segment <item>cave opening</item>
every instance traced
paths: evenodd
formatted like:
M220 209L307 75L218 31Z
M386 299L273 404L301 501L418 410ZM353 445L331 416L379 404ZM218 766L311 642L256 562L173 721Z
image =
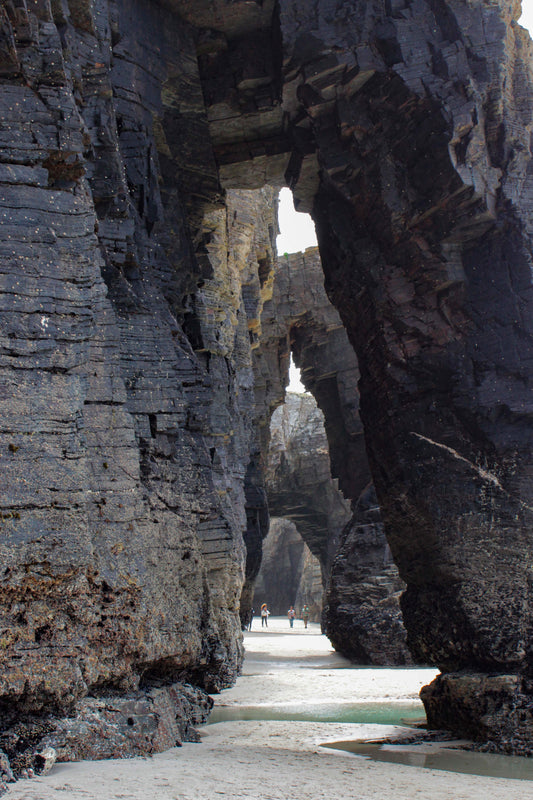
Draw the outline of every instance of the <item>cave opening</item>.
M331 563L342 529L350 517L350 505L338 489L337 482L331 477L328 446L323 415L310 393L288 390L283 403L273 413L270 424L270 438L266 471L266 488L270 517L269 532L263 543L261 568L256 580L253 607L257 610L263 602L267 602L272 614L285 616L291 605L299 615L305 603L309 608L311 622L321 622L324 592L328 583Z
M247 600L256 611L266 599L275 614L285 614L291 604L298 610L305 601L338 651L355 662L380 665L411 663L398 601L403 585L391 558L370 473L358 403L358 361L339 315L326 294L321 261L317 246L278 255L272 298L262 309L265 319L276 311L276 334L284 333L275 346L282 370L291 380L287 394L279 395L271 419L263 486L270 516L270 531L262 543L263 562L254 577L255 589ZM256 535L250 542L251 555L258 544ZM279 309L286 308L282 326Z

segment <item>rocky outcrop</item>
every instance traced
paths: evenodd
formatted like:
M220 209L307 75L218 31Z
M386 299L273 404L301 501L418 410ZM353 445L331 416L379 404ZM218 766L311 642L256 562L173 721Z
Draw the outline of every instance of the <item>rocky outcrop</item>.
M400 606L400 595L406 586L400 578L386 539L379 507L376 503L374 488L370 486L356 504L354 515L341 533L339 546L330 570L326 603L323 614L324 631L337 651L356 663L382 665L400 665L413 663L407 644Z
M323 595L322 572L320 562L312 553L293 523L288 519L272 517L270 521L269 533L263 543L263 553L261 567L255 583L253 606L257 615L263 602L267 602L271 614L285 616L291 605L299 615L304 604L308 604L310 612L309 619L313 622L320 622L321 618Z
M326 598L308 596L307 601L316 612L313 621L320 621L334 648L354 662L379 665L412 663L406 640L400 607L400 595L405 586L399 576L386 540L379 509L372 486L360 495L354 513L331 477L329 452L322 414L311 395L287 393L285 403L272 416L266 487L271 513L281 514L294 523L294 531L277 519L263 545L263 562L256 585L255 608L267 597L272 613L285 613L290 604L295 605L297 580L301 581L300 552L296 537L299 533L321 565L321 585Z
M385 564L382 557L387 547L378 509L370 521L357 512L350 527L341 534L350 516L349 505L338 492L336 483L340 484L347 498L358 501L357 509L363 508L371 479L359 413L357 382L359 378L358 367L344 329L322 286L322 270L318 249L310 248L306 252L280 256L271 299L263 308L263 352L270 337L275 336L284 348L291 348L301 369L303 380L316 399L320 413L310 395L286 395L286 406L277 409L272 418L266 489L272 513L292 520L322 566L322 581L327 597L321 621L334 646L347 657L359 662L380 664L410 663L410 655L406 646L399 601L402 585L391 557Z
M461 675L461 729L474 728L491 690L481 676L502 678L482 735L502 742L500 719L508 707L519 740L533 741L530 581L531 517L531 193L532 43L516 23L519 3L401 3L346 2L309 1L143 0L2 0L0 7L0 177L2 286L0 371L2 476L0 713L66 712L89 693L137 691L142 681L172 684L177 676L211 689L231 683L241 660L239 600L245 566L242 530L252 539L264 532L266 520L261 468L271 411L281 400L283 367L290 340L296 354L313 350L306 326L294 322L274 333L276 311L267 307L274 221L240 226L223 189L241 191L290 181L302 207L313 210L328 290L359 359L361 408L371 472L393 556L407 587L401 604L414 657L438 665L445 673L433 694L432 720L448 724L445 698ZM306 373L330 426L336 413L320 396L357 405L355 383L321 367ZM331 457L345 497L358 498L359 474L343 468L344 438L337 433ZM354 427L347 441L363 440Z
M357 496L370 480L370 475L358 410L357 382L359 375L355 357L338 314L328 299L323 286L323 276L318 249L312 248L302 253L286 255L278 260L270 298L263 303L259 324L254 331L253 354L256 407L256 429L258 433L248 469L247 492L248 527L245 538L247 550L246 580L241 599L241 615L244 625L252 605L253 585L261 560L262 540L268 530L268 517L265 512L266 492L264 471L270 439L270 419L275 410L284 401L284 389L288 380L289 359L292 351L302 371L305 383L325 413L325 427L330 444L329 467L327 458L322 460L321 470L325 481L331 470L347 497ZM322 536L322 564L330 563L336 548L336 540ZM273 502L273 514L285 514L282 505Z
M6 47L0 60L2 136L1 194L2 316L1 372L3 424L0 436L3 482L1 522L0 722L9 737L16 722L43 714L56 720L58 737L64 720L84 719L80 704L86 701L95 736L119 713L114 698L121 693L132 708L123 745L112 745L113 753L137 752L136 736L155 701L152 693L181 679L213 692L233 682L242 661L239 608L244 566L245 484L255 425L251 337L272 278L275 207L273 191L229 193L223 205L208 131L193 30L169 10L145 3L3 3L0 11ZM155 720L146 747L155 750L176 740L174 727L163 737ZM102 755L94 740L79 745L85 757ZM114 708L107 722L96 708ZM74 753L72 742L58 752Z
M531 41L515 22L519 7L510 4L462 5L422 3L415 14L408 6L393 7L379 22L366 2L345 6L333 25L325 3L306 16L306 5L298 0L282 4L287 103L314 146L302 151L303 178L309 175L316 152L320 165L320 183L310 202L306 181L301 194L312 204L329 294L341 315L357 354L361 373L361 408L372 473L393 556L408 587L401 600L409 645L416 659L437 664L445 672L519 674L523 695L509 695L500 708L514 708L525 738L530 738L533 724L527 703L531 614L529 594L531 426L528 386L531 379L530 247L530 140L524 109L531 107ZM484 683L471 680L471 709Z
M185 684L176 684L118 696L99 698L83 698L70 709L68 716L61 718L28 717L16 723L8 730L0 735L0 747L8 757L12 773L8 778L41 774L49 768L49 761L75 761L150 755L186 742L199 742L199 735L193 726L206 722L213 703L212 699L199 689Z

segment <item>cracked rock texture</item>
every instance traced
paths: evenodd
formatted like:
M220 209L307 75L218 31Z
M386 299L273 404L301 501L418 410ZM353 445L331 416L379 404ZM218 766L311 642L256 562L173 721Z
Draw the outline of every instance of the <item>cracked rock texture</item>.
M0 377L2 475L0 620L0 722L8 737L43 713L57 722L50 736L61 758L106 756L161 749L175 743L181 728L165 723L170 732L162 733L154 688L185 680L213 692L233 682L243 659L238 606L244 573L245 484L255 416L250 338L272 277L275 206L273 190L229 193L222 204L205 111L191 26L152 3L64 2L1 3L0 246L2 265ZM103 749L97 739L114 717L117 693L130 699L132 722ZM199 693L180 712L183 730L205 702ZM56 743L76 718L77 742ZM162 703L180 705L180 689Z
M330 570L328 587L323 617L324 631L337 651L356 663L383 665L400 665L413 663L407 644L400 604L400 595L406 586L400 578L386 539L380 512L373 487L369 486L356 503L353 516L340 533L339 545Z
M533 741L531 573L533 316L531 294L533 45L516 21L520 10L516 0L398 1L264 0L0 0L0 455L2 466L0 549L0 714L4 729L25 714L65 717L83 698L135 693L182 680L214 691L235 679L242 656L239 613L250 594L267 520L263 467L270 414L281 401L290 348L325 416L334 473L345 496L355 502L369 481L362 439L391 551L406 587L401 606L414 659L438 665L445 674L423 695L434 725L450 725L449 698L458 706L457 725L502 747L527 751ZM313 211L328 294L339 313L332 326L349 340L357 356L328 370L316 356L328 350L305 311L273 287L274 189L286 182L293 187L301 208ZM304 255L302 276L313 268Z

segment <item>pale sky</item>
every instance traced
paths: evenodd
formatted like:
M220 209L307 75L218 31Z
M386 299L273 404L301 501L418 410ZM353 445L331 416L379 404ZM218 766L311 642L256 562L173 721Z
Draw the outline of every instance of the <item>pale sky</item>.
M289 378L290 382L287 388L287 391L298 393L305 393L306 390L300 379L301 374L299 369L295 366L291 353L289 373Z
M280 231L276 241L278 255L302 251L309 247L317 246L317 242L314 224L309 214L295 212L292 193L287 187L280 190L278 216Z
M533 0L522 0L522 15L519 22L522 26L528 28L531 34L533 30Z

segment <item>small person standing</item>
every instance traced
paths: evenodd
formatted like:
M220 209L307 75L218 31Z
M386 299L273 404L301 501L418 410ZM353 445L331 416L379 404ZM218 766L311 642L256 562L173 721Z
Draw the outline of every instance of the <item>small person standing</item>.
M302 609L302 618L304 622L304 627L307 628L310 614L309 607L306 603Z
M296 614L296 613L292 605L291 606L287 612L290 625L291 628L293 628L294 621Z
M264 626L268 627L268 616L270 615L270 611L269 611L266 603L263 603L261 607L261 612L260 610L261 617L262 627Z

